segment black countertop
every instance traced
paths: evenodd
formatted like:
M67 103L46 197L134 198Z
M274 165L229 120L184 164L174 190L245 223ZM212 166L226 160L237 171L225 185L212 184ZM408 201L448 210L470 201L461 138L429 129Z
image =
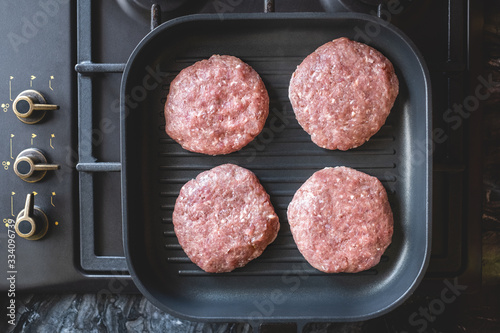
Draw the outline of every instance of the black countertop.
M455 290L457 298L439 308L440 291L417 293L396 310L382 317L363 322L349 323L327 323L307 325L303 331L320 333L337 332L500 332L500 154L500 2L493 0L484 0L484 66L485 74L492 74L495 83L491 97L483 104L483 166L482 271L482 287L480 291L472 293L462 292L459 285ZM140 295L82 294L30 294L16 296L17 309L14 326L8 323L9 317L3 315L0 324L0 332L186 332L252 332L251 326L243 323L198 323L177 318L161 311ZM8 305L7 297L2 296L0 302L3 314ZM443 289L454 282L453 279L443 280ZM434 315L425 310L436 306Z

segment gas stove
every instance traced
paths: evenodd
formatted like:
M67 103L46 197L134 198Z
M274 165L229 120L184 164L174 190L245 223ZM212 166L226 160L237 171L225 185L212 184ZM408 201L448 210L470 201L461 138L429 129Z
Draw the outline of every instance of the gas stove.
M377 16L395 25L411 38L424 57L431 72L433 102L433 127L439 134L434 141L432 256L423 286L432 287L435 280L442 284L444 278L456 277L471 290L480 285L481 256L480 221L481 184L479 119L481 110L469 103L488 79L479 77L481 27L473 1L390 0L246 1L239 0L175 1L158 0L155 14L151 23L151 0L70 1L66 0L6 0L0 3L2 51L0 55L0 136L1 183L0 212L4 225L0 234L0 267L10 280L0 279L0 289L13 288L25 292L137 292L128 273L122 244L119 120L121 75L129 56L143 37L157 24L179 16L200 13L222 14L272 11L283 12L361 12ZM360 31L360 41L370 37L371 30Z

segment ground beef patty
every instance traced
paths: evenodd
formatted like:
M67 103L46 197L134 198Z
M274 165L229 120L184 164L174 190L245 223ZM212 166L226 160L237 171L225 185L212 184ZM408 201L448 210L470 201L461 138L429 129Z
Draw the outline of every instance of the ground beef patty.
M347 272L352 273L359 272L370 268L379 263L382 254L391 242L393 231L393 217L386 191L378 179L350 168L344 167L326 168L315 173L303 184L295 194L288 208L288 218L293 236L299 250L310 264L319 270L329 273Z
M392 64L386 57L376 50L364 44L344 38L339 38L323 45L304 59L292 76L289 88L289 97L298 122L311 137L312 141L322 148L346 150L360 146L372 136L381 128L390 112L399 91L399 83Z
M180 244L190 259L201 268L207 272L228 272L245 265L250 261L259 256L264 250L276 237L280 227L278 218L266 192L255 175L251 171L233 164L225 164L199 174L196 178L186 183L182 188L176 201L173 216L174 229Z
M200 61L182 70L171 83L165 106L166 131L169 136L176 141L185 149L190 151L213 155L226 154L240 150L257 136L262 130L269 113L269 99L267 91L259 75L247 64L235 57L224 55L213 55L210 59Z

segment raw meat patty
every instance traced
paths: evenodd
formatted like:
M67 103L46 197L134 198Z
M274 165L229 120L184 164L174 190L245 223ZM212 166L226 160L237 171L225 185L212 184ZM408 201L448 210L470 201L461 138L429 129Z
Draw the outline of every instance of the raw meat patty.
M386 57L376 50L364 44L344 38L339 38L323 45L304 59L292 76L289 88L289 98L298 121L305 131L310 134L313 142L323 148L334 150L346 150L360 146L376 133L385 122L398 94L399 88L399 83L392 64Z
M165 106L166 133L186 150L212 155L226 154L240 150L257 136L262 130L269 113L269 99L267 91L259 75L247 64L235 57L224 55L214 55L207 60L202 60L182 70L171 83Z
M280 227L278 218L266 192L255 175L251 171L233 164L225 164L199 174L196 178L186 183L182 188L175 204L173 215L174 229L180 244L190 259L206 272L228 272L245 265L250 261L259 256L264 250L276 237Z
M350 168L344 167L326 168L315 173L303 184L295 194L288 208L287 214L293 237L299 250L311 265L321 271L329 273L345 272L354 273L368 269L379 263L382 254L391 242L393 231L393 217L386 191L378 179Z

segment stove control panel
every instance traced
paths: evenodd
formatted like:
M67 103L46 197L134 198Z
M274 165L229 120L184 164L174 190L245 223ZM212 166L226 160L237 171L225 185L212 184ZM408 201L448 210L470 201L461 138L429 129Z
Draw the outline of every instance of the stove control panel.
M2 1L0 5L0 28L4 33L0 34L0 203L0 259L0 275L15 275L15 291L24 292L57 291L58 286L83 279L77 258L79 246L78 195L77 173L75 167L78 160L77 134L76 75L74 68L76 61L76 49L73 37L77 22L73 20L76 4L72 1ZM3 277L0 281L0 291L11 288L7 280Z

